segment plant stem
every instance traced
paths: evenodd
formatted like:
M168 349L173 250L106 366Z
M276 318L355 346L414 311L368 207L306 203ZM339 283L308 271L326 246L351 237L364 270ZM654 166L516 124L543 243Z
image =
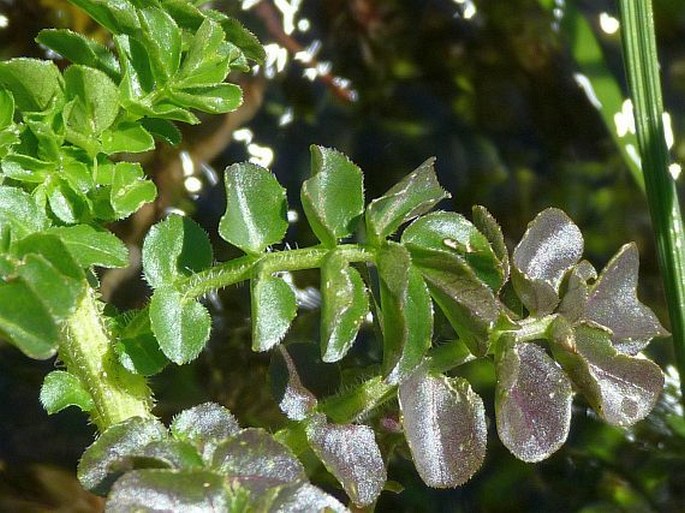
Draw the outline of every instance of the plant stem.
M294 271L321 267L324 258L332 251L338 252L349 262L372 262L375 258L375 251L362 245L349 244L340 246L334 250L320 246L315 247L268 253L257 257L249 255L237 258L191 276L179 286L184 290L186 296L195 298L217 289L226 287L255 277L259 273L272 273L286 271Z
M89 287L74 313L67 320L64 332L64 337L59 349L59 356L66 364L69 372L77 376L93 399L94 409L90 412L93 421L101 432L112 425L134 416L148 417L152 415L150 411L151 401L151 393L143 377L129 373L119 363L112 350L109 335L103 323L98 304L92 291Z
M668 306L677 364L681 378L681 390L685 391L685 382L682 378L685 374L685 252L685 238L675 182L668 169L669 158L664 136L662 99L651 0L620 0L621 22L623 28L622 41L628 81L634 108L637 135L642 157L642 167L645 180L647 197L656 238L659 261Z

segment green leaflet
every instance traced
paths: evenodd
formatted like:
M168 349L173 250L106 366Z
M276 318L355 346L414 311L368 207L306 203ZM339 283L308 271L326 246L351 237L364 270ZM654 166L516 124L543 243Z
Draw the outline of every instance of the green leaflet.
M162 86L167 83L174 74L178 71L180 63L182 44L181 31L172 17L163 10L155 7L149 7L137 11L142 32L142 41L147 49L150 60L152 72L158 87Z
M472 268L457 255L448 255L436 253L425 253L414 251L414 262L428 285L431 295L446 316L453 328L469 347L473 354L479 356L485 355L488 350L488 334L502 313L502 305L491 289L478 278Z
M266 275L261 275L251 281L252 331L252 348L256 351L267 351L279 343L284 337L297 313L296 297L292 289L282 278Z
M24 282L12 282L0 284L0 331L7 337L9 341L30 358L39 359L47 359L55 354L59 340L59 331L50 314L38 298Z
M412 373L421 362L425 353L431 344L433 325L432 304L425 284L417 269L413 267L408 251L399 244L392 243L378 251L377 263L380 282L380 290L384 347L383 366L384 374L388 374L388 380L396 385Z
M324 415L316 414L306 425L306 435L310 446L316 455L341 484L353 503L359 507L368 506L374 503L380 494L387 479L385 465L373 431L369 426L352 424L340 425L328 423Z
M413 249L419 249L422 254L433 253L448 255L459 255L471 266L477 276L494 291L499 290L504 283L505 277L503 266L491 247L487 238L472 224L464 217L456 213L439 211L430 213L417 219L404 232L401 239L411 253Z
M0 130L6 128L12 124L14 115L15 107L14 99L12 95L9 91L0 88Z
M313 145L309 148L311 152L311 177L303 183L301 191L302 205L314 233L327 247L334 247L340 239L352 234L364 209L363 179L361 170L343 154L335 150Z
M240 430L239 424L229 410L215 403L208 402L193 407L182 412L175 417L170 426L170 431L176 439L188 442L194 446L205 463L210 464L213 459L215 451L218 445L228 438L237 434Z
M113 513L128 513L134 511L198 511L216 513L232 511L228 503L229 497L224 486L222 477L211 472L196 470L185 470L173 472L162 469L146 469L128 472L114 484L107 500L106 507L107 511Z
M571 383L559 366L548 356L543 348L533 343L523 343L509 345L497 357L497 378L495 408L498 435L503 444L518 458L527 462L536 462L546 459L563 445L567 438L570 430L571 410L573 391Z
M40 401L48 414L54 414L70 406L76 406L83 411L87 412L94 408L94 404L92 398L77 377L67 372L58 370L53 371L46 375L40 391Z
M321 321L321 330L322 358L324 362L331 363L342 359L353 344L364 318L369 310L369 301L365 285L358 271L352 267L348 263L340 253L332 251L326 258L321 267L321 290L322 298Z
M151 300L149 313L152 329L159 343L160 348L167 358L179 365L190 362L196 358L208 340L211 326L211 318L206 308L194 299L184 299L183 295L169 286L163 286L155 290Z
M230 112L237 109L243 102L241 88L234 84L226 83L222 83L208 87L197 87L180 90L170 90L169 96L175 103L183 107L213 114L218 114Z
M305 469L287 447L278 442L266 430L255 428L250 428L242 430L218 445L214 453L212 463L212 469L252 490L257 494L273 486L306 479Z
M18 267L17 274L33 292L56 320L65 320L74 310L78 300L85 291L85 281L76 279L63 275L44 256L37 254L29 254L24 259L24 264Z
M105 430L85 451L78 465L77 471L78 479L85 488L97 493L103 494L108 492L112 484L127 468L131 468L130 458L140 451L150 442L164 440L167 435L167 430L157 419L134 417L112 426Z
M114 34L118 34L124 32L133 32L139 28L139 23L134 5L127 0L73 0L73 4L81 8L94 20Z
M41 231L48 227L49 223L45 210L39 207L32 196L18 188L0 185L0 233L5 230L9 230L13 239L18 240L34 232Z
M433 376L427 373L426 368L422 367L400 386L398 394L404 431L416 469L423 480L429 487L444 488L459 486L469 480L482 465L486 453L487 430L483 401L472 389L466 380L459 377L450 379L443 375Z
M158 374L169 362L161 350L158 343L153 334L150 322L149 311L141 310L124 326L119 330L117 342L114 349L122 366L131 373L147 376Z
M390 189L381 197L373 200L367 207L365 215L367 231L372 241L376 244L394 232L404 223L428 211L441 200L450 196L439 184L433 167L435 159L431 158L426 161L415 170Z
M140 164L124 162L119 162L115 165L111 188L110 197L111 204L117 219L122 219L127 217L140 208L143 204L151 202L156 198L157 192L156 187L153 182L144 178L144 174Z
M62 95L63 80L57 67L53 62L26 58L16 58L0 63L0 84L11 92L19 110L28 112L46 110L54 98Z
M230 69L230 47L224 40L224 32L218 24L209 19L205 19L195 33L193 37L176 80L178 86L184 88L211 86L223 82Z
M75 64L79 64L105 72L113 80L117 82L120 78L120 66L113 54L103 45L80 34L67 29L43 29L36 38L37 42L51 49Z
M171 215L161 222L153 226L148 233L143 244L142 257L143 271L146 279L152 288L157 288L165 285L170 285L182 278L210 266L213 259L212 247L205 231L191 219L185 216Z
M173 122L163 119L145 118L140 121L141 123L146 130L154 136L170 145L175 146L181 142L182 136L178 128L174 124Z
M65 123L68 128L89 137L98 137L101 133L112 125L119 111L119 91L114 82L103 72L97 69L75 64L69 67L64 73L65 90L68 103L64 111Z
M48 233L55 235L64 243L72 257L76 260L79 266L84 268L95 266L110 268L123 267L128 266L128 249L120 239L108 231L100 230L88 225L82 224L68 227L54 227L49 229Z
M125 122L118 124L110 130L106 130L101 134L102 151L107 154L119 153L123 152L132 153L138 153L148 151L155 148L153 136L138 122Z
M219 233L223 239L250 254L261 254L268 246L280 242L284 236L288 225L286 218L287 203L285 191L269 171L255 164L249 163L240 163L228 167L225 171L225 181L227 200L227 209L220 222Z
M574 338L572 347L555 341L552 347L556 359L600 416L609 424L624 427L629 426L642 419L651 411L664 386L664 376L660 368L653 362L644 358L639 358L620 353L611 342L611 333L604 328L583 322L574 328Z

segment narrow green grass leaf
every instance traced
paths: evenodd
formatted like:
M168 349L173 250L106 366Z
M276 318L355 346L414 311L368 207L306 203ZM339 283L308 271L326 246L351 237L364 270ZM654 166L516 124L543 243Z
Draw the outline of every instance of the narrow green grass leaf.
M685 227L683 223L676 184L668 169L669 158L665 140L663 122L663 106L651 0L638 1L619 0L623 49L629 86L633 103L637 135L640 148L648 202L657 245L658 256L669 312L678 369L681 376L685 375L685 251ZM681 387L685 392L685 380L681 380Z

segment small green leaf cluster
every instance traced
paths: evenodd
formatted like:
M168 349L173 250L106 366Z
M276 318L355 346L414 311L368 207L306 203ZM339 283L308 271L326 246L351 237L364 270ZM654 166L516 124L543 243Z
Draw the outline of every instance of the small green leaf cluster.
M134 417L110 427L86 450L78 467L78 476L83 485L94 492L108 495L106 510L113 512L150 511L245 511L266 513L288 511L347 511L338 500L309 483L303 466L287 447L276 440L265 430L253 428L241 429L232 414L226 409L214 403L205 403L184 411L175 417L168 429L157 420Z
M234 111L243 100L239 86L224 82L230 70L248 70L248 61L263 59L263 50L255 38L236 21L215 10L200 10L192 3L176 0L117 1L81 0L73 2L113 34L113 49L66 29L43 29L36 40L72 63L62 72L54 62L17 57L0 64L0 331L23 352L32 358L48 358L58 349L61 328L89 286L89 267L122 267L128 264L128 251L121 241L102 228L106 223L127 217L156 198L156 188L138 163L121 161L121 154L139 153L154 149L155 139L178 145L181 134L173 122L198 123L194 110L211 113Z
M480 468L485 457L487 432L484 403L464 377L447 377L444 373L473 358L493 358L497 375L495 411L499 438L517 458L529 462L544 460L561 447L569 434L572 396L578 390L602 418L611 425L628 426L647 416L663 387L663 375L656 364L637 354L653 337L667 335L653 313L636 296L638 257L635 245L625 245L598 276L589 262L582 260L583 240L579 229L560 209L546 209L534 219L510 256L499 226L484 207L474 207L473 223L458 213L430 210L448 195L438 182L430 159L384 194L364 207L362 172L337 150L312 146L312 175L303 185L301 195L304 211L321 245L275 252L272 246L281 243L287 228L285 191L268 170L250 163L233 165L226 169L227 210L219 225L220 236L246 253L243 257L211 267L212 255L207 235L192 221L173 216L156 226L145 241L143 256L145 275L155 291L149 307L150 327L165 358L180 364L195 359L209 336L210 317L197 298L213 289L249 279L252 302L252 344L255 352L280 348L273 353L281 385L277 398L301 440L338 480L358 507L374 503L387 475L371 428L356 423L380 404L396 396L402 418L403 431L418 472L429 486L451 487L463 484ZM321 357L326 362L339 362L349 352L372 305L382 333L382 359L378 375L354 390L319 400L301 384L294 364L281 344L297 312L296 295L281 273L319 267L321 274ZM457 337L448 350L433 345L434 304L443 312ZM367 264L374 264L377 287L361 278ZM344 239L354 235L368 239L365 244L346 243Z

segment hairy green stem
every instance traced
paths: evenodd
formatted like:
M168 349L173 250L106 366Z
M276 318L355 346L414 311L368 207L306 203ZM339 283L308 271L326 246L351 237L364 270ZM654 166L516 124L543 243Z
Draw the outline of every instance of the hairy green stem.
M74 312L67 321L64 331L64 336L59 348L59 355L71 373L78 377L86 390L90 393L94 403L94 409L90 412L93 421L101 432L112 425L134 416L148 417L152 415L150 411L151 393L143 377L129 373L121 366L112 350L109 333L104 325L99 306L92 292L89 288Z
M668 306L676 358L680 376L685 376L685 237L675 181L669 172L669 157L664 135L663 118L663 107L654 29L653 13L651 0L620 0L622 40L627 76L634 108L637 135L642 157L642 167L645 179L647 197L656 238L658 256ZM685 380L681 379L681 390L685 391Z
M286 271L294 271L321 267L324 259L333 249L318 246L314 247L267 253L260 256L243 256L218 265L210 269L193 275L180 285L187 297L199 297L211 291L229 286L255 277L259 273L272 273ZM354 244L338 246L334 251L340 254L349 262L373 262L375 258L375 251L371 248Z

